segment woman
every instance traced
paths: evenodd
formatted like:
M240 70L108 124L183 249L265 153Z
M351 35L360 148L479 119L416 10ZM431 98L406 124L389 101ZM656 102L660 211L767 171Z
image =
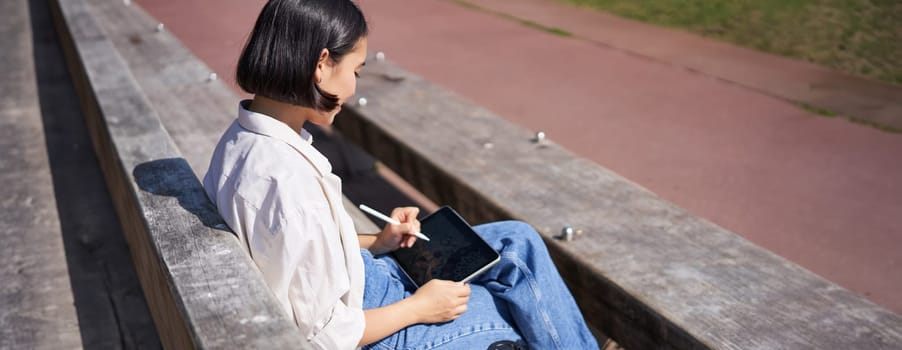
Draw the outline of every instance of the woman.
M238 63L237 80L242 89L256 96L240 103L238 119L228 128L217 146L203 184L210 198L251 255L277 299L311 344L321 349L382 348L410 348L485 349L491 345L517 344L539 349L589 349L598 348L571 296L554 267L538 234L524 223L508 222L477 226L476 231L501 253L501 262L469 285L450 281L434 280L416 289L403 276L397 264L386 253L414 245L419 227L418 208L396 208L390 215L402 224L388 225L377 235L358 235L341 202L341 184L326 158L311 146L312 136L303 129L304 122L329 126L345 101L356 92L356 78L365 63L367 26L359 7L347 0L271 0L264 6Z

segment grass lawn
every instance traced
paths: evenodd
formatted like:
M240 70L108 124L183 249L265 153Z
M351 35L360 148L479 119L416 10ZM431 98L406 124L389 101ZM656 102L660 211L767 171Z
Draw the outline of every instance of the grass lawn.
M660 25L685 29L706 36L764 51L802 59L849 73L902 85L902 0L559 0L603 10L620 16Z

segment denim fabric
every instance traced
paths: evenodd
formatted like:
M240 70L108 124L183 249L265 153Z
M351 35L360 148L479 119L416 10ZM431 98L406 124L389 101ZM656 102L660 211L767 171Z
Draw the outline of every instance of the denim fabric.
M542 239L532 227L522 222L504 221L474 227L475 231L500 253L501 259L497 265L471 282L471 294L467 311L456 320L440 324L416 324L364 348L369 349L484 349L498 340L509 340L527 344L530 349L598 349L597 342L588 329L576 304L552 262ZM363 308L368 309L389 305L413 294L415 290L392 257L385 255L374 257L366 250L362 250L366 279Z

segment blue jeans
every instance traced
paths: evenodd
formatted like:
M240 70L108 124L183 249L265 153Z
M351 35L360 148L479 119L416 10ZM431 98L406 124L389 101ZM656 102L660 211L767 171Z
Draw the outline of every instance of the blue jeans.
M502 340L516 341L533 349L598 349L597 342L589 330L573 298L552 262L542 239L532 227L522 222L504 221L474 227L475 231L501 254L501 261L487 272L470 282L471 292L467 311L454 321L437 324L419 324L410 326L364 348L373 349L486 349L491 343ZM389 254L373 257L367 250L362 250L366 279L363 309L369 309L389 305L412 295L415 289Z

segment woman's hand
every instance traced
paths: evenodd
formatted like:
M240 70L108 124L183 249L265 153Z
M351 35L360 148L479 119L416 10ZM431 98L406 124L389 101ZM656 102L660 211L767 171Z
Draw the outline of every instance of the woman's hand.
M419 288L414 295L408 298L417 317L418 323L437 323L450 321L456 319L467 310L467 304L470 294L470 289L469 285L463 283L434 279Z
M404 207L400 208L395 208L392 212L390 216L401 224L399 225L387 224L381 232L377 236L376 240L370 248L370 251L377 255L393 251L399 248L407 248L412 246L417 238L413 234L420 231L420 222L416 219L420 209L416 207Z
M418 289L414 295L389 305L364 311L365 323L364 333L359 343L360 346L370 344L386 337L409 325L421 323L437 323L450 321L457 318L466 311L470 293L470 287L464 283L433 279Z

